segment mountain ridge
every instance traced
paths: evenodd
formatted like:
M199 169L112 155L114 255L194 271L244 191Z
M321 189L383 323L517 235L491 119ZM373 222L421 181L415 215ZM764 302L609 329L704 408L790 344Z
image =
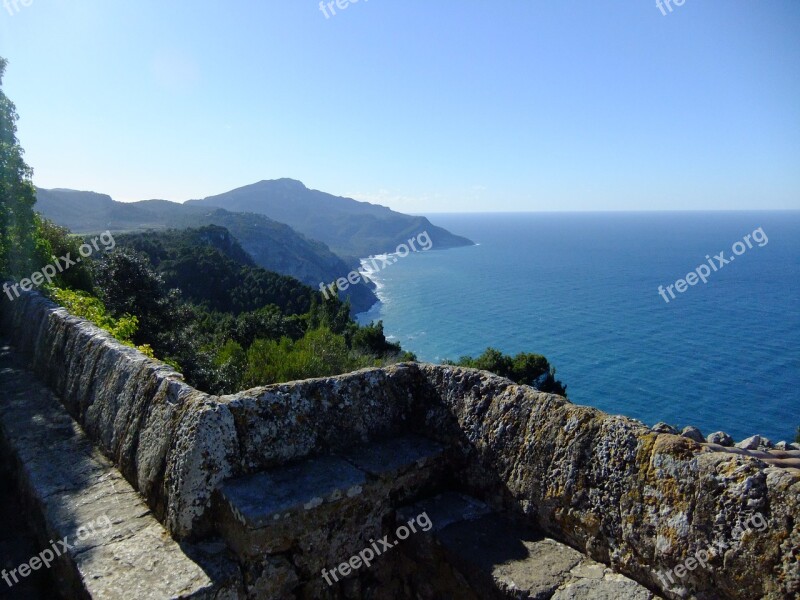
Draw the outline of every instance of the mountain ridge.
M130 203L116 201L106 194L64 189L37 189L37 202L35 209L48 219L79 234L93 234L107 230L114 232L139 232L151 230L182 229L215 225L227 228L258 266L277 273L291 276L316 289L320 283L329 283L347 274L353 267L335 254L323 243L309 238L295 231L289 226L259 214L237 213L211 207L191 207L165 200L148 200ZM350 299L354 313L366 311L379 300L367 284L359 284L350 287L341 297Z
M216 206L228 210L262 214L289 225L298 232L327 244L332 251L352 263L361 258L381 253L391 252L414 235L427 231L433 242L434 250L473 245L472 241L434 225L425 217L408 215L394 211L388 207L311 189L298 180L284 178L273 180L264 180L212 196L185 202L190 206Z

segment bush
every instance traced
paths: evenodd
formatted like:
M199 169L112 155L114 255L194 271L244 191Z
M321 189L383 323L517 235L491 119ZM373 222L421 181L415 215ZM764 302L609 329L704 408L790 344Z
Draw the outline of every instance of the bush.
M244 376L247 365L247 354L240 344L233 340L229 340L221 347L214 357L213 363L215 368L215 380L212 386L216 394L234 393L238 391Z
M73 259L80 255L79 248L82 242L80 238L71 234L69 230L37 215L36 219L37 225L37 235L41 241L42 246L46 247L53 263L57 260L68 255ZM90 261L83 261L69 267L56 275L54 280L57 287L79 290L94 294L93 278L90 266Z
M556 371L550 365L545 357L538 354L520 353L513 357L504 354L498 350L490 347L485 350L479 357L475 358L468 356L461 357L458 362L443 361L443 364L473 368L491 372L520 384L533 385L538 389L545 392L566 396L566 386L555 378Z
M132 342L138 328L138 320L136 316L126 315L116 319L109 315L104 304L98 299L85 292L51 287L49 291L50 296L59 304L65 308L70 314L87 320L106 331L119 341L127 345L135 347L149 357L154 358L152 349L146 344L137 346Z
M309 331L297 342L286 337L276 340L256 340L247 352L247 368L244 379L245 387L250 387L307 378L332 376L379 364L379 360L374 357L353 352L348 348L344 336L336 334L326 327L321 327Z

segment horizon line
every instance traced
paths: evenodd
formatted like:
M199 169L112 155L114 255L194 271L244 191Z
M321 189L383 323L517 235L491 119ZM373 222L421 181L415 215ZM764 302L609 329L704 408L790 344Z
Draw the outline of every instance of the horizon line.
M281 178L270 180L262 180L253 185L267 181L274 181L289 180L298 182L311 191L317 191L337 197L384 207L398 213L413 216L466 214L542 214L585 213L695 213L756 212L793 212L800 211L800 206L793 208L689 208L682 209L644 208L619 209L615 208L569 209L496 210L442 210L421 212L417 211L406 212L388 205L355 198L351 196L338 196L332 193L307 187L302 181L289 178ZM202 198L191 198L184 200L173 200L165 198L150 198L135 200L120 200L108 193L62 187L46 188L38 186L34 183L35 188L47 191L68 191L108 196L112 201L129 204L144 202L168 202L182 205L192 201L205 200L211 197L228 193L216 194ZM229 192L242 188L232 188ZM248 211L230 211L234 212L250 212Z
M731 212L800 212L800 207L796 208L733 208L729 209L707 208L677 209L576 209L544 210L472 211L426 211L425 213L413 212L405 213L414 216L461 214L532 214L551 213L555 214L572 213L699 213L718 212L722 213Z

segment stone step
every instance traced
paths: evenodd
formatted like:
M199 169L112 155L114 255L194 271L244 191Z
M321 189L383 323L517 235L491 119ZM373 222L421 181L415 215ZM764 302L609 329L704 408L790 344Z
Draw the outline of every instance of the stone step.
M515 522L506 515L494 511L476 499L458 493L447 493L397 510L397 523L401 524L425 512L434 524L427 534L415 536L404 552L409 561L418 561L408 587L427 590L427 597L468 599L603 600L652 600L658 597L641 585L561 543L546 537L532 528Z
M362 548L381 531L382 525L399 503L422 497L438 486L446 471L446 459L443 447L419 436L408 435L353 448L336 456L318 456L272 470L227 480L219 489L214 501L215 519L220 534L239 557L248 564L268 556L291 555L291 561L303 576L318 577L319 570L332 562L338 563L342 554ZM329 547L336 549L336 556L326 556Z

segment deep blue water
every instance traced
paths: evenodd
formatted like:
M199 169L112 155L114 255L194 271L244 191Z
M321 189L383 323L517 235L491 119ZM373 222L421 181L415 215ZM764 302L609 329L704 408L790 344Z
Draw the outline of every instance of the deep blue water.
M573 402L640 419L649 425L659 422L700 427L705 434L724 429L738 440L758 432L775 441L793 439L800 415L800 211L780 212L670 213L556 213L429 215L432 222L476 241L478 246L412 254L375 274L382 302L361 320L383 319L386 331L422 360L434 362L482 352L489 345L508 353L533 352L547 355ZM724 249L726 259L733 257L732 245L761 226L769 242L748 250L667 304L658 293L658 286L671 284Z

